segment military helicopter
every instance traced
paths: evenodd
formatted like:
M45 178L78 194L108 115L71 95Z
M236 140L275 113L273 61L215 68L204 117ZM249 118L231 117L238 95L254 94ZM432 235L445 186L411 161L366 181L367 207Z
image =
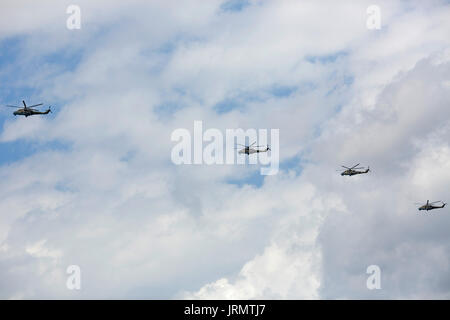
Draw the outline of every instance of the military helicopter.
M22 115L26 117L34 115L42 115L50 113L51 111L50 107L44 112L38 110L33 108L35 107L43 105L42 103L30 106L27 106L24 100L22 101L24 106L23 108L22 108L18 106L6 105L6 107L15 108L19 108L13 113L16 117L18 115Z
M447 203L441 202L443 201L438 201L432 202L430 203L428 199L427 202L427 203L423 205L421 205L418 209L419 211L424 210L428 211L431 210L435 209L444 208L446 204ZM434 204L439 202L443 204L441 206L435 205ZM416 203L416 205L420 205L420 203Z
M255 146L253 145L257 142L255 140L255 142L248 146L247 146L240 144L236 144L239 145L245 148L243 149L242 149L237 153L241 154L245 154L250 155L250 154L266 152L272 149L267 145L264 150L263 148L262 150L258 149L264 147L264 146Z
M367 173L371 170L370 169L368 166L364 171L364 167L356 167L360 164L359 163L350 168L345 166L341 166L346 169L346 170L341 173L341 176L346 176L344 175L352 176L354 175ZM363 171L358 171L358 170L362 170ZM337 170L340 171L342 170Z

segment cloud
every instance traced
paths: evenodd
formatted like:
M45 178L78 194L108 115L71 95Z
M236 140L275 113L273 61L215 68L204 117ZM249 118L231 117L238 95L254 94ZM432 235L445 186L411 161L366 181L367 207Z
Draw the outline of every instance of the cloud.
M271 228L270 241L261 253L255 256L244 265L237 275L229 278L222 278L212 283L207 284L195 292L184 292L179 296L188 299L318 299L321 275L321 252L317 245L317 239L323 219L329 214L346 209L334 194L320 195L312 185L301 183L299 178L292 174L278 181L265 185L261 191L267 193L273 202L273 207L268 209L277 212L277 216ZM267 201L259 201L262 208L268 208Z
M327 135L316 155L320 157L327 157L323 153L333 152L333 145L345 162L350 163L350 159L362 159L372 167L371 179L361 177L355 182L331 184L333 190L339 185L340 194L350 213L329 216L324 222L319 240L323 247L324 275L320 293L326 298L449 298L448 286L439 284L448 283L444 270L448 265L448 241L446 233L437 225L448 225L448 216L443 212L432 211L429 215L418 214L413 202L422 202L440 200L446 196L444 181L448 181L447 168L449 163L448 152L449 117L447 105L449 92L438 84L449 75L449 60L435 64L436 60L431 58L417 62L415 67L385 88L378 97L375 107L361 116L356 126L358 134L352 137L353 130L345 132L338 128L350 124L341 117L333 129L340 133ZM360 271L372 264L379 265L382 271L383 290L374 293L367 290L363 282L365 275ZM354 118L349 113L348 118Z
M0 21L24 21L0 28L0 42L7 47L14 38L14 54L0 57L0 83L6 88L5 103L22 100L22 89L30 99L56 103L52 117L18 119L2 113L0 143L9 147L21 142L36 146L35 151L0 166L0 297L5 298L211 298L274 299L448 297L448 240L445 231L448 221L445 211L420 216L412 203L428 199L445 200L448 162L448 76L448 7L437 2L381 2L383 27L379 32L366 29L366 3L355 5L348 2L322 4L292 1L271 2L253 1L238 10L223 10L224 1L178 3L133 1L126 6L103 2L80 2L83 29L71 32L65 28L66 6L44 2L31 8L22 2L8 3L0 15ZM204 128L280 128L281 172L252 186L252 176L259 168L255 166L175 166L170 160L172 130L180 128L192 129L194 120L203 120ZM344 180L334 169L357 162L372 166L372 173ZM365 270L369 264L378 264L382 271L382 291L367 291ZM76 264L82 269L82 291L66 289L67 266ZM28 17L33 8L38 14Z

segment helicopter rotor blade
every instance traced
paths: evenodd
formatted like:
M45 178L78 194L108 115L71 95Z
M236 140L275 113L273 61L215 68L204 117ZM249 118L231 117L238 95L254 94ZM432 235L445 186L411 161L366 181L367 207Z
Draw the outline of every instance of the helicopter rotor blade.
M15 108L19 108L21 107L10 105L5 105L5 107Z
M352 168L348 168L348 167L342 165L341 167L348 169L350 169Z
M27 107L30 108L35 107L43 105L43 103L41 103L39 104L34 105Z
M249 147L252 147L256 142L257 141L253 142L250 146L249 144Z
M360 163L358 163L358 164L353 166L351 169L353 169L360 165Z
M22 100L24 107L27 108L26 104L24 100Z

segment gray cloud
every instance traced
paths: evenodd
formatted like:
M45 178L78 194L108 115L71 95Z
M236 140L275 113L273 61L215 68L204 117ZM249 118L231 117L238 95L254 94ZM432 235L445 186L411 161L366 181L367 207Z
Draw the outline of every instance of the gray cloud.
M1 82L11 78L16 66L32 77L19 77L12 86L34 88L40 97L61 101L55 118L7 119L0 135L1 142L61 143L65 148L56 147L0 167L0 298L305 298L449 298L448 264L449 250L446 231L449 221L445 210L428 215L418 214L413 202L446 199L449 165L449 102L448 7L437 2L412 2L408 9L403 2L381 2L383 27L381 31L367 31L365 24L367 3L327 3L333 9L323 10L325 3L286 1L279 3L253 2L239 12L220 11L221 1L204 3L131 2L126 7L108 2L80 2L84 19L79 34L65 29L65 7L45 2L27 23L0 27L0 37L21 36L23 52L0 73ZM174 166L170 160L170 133L177 128L192 128L194 120L203 120L207 128L280 128L281 161L300 158L301 170L291 165L276 176L266 177L262 186L228 184L229 180L243 179L259 168L231 166ZM343 180L334 169L357 162L372 166L372 174ZM382 271L382 290L374 292L366 289L367 265L378 264ZM82 271L82 291L66 290L67 265L78 264ZM31 9L15 2L0 14L23 19ZM216 104L238 99L242 107L220 114L215 108ZM293 88L289 94L274 95L274 88ZM67 65L63 52L76 55L76 61ZM172 104L180 108L165 109Z

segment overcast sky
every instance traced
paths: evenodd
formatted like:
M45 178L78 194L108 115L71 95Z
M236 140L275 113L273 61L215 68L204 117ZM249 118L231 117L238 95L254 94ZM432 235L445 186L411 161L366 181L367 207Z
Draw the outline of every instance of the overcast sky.
M450 299L450 207L425 213L417 210L416 202L450 200L450 6L448 1L270 1L259 0L121 1L47 1L3 0L0 4L0 105L42 102L54 108L50 116L14 117L12 108L0 109L0 298L5 299L149 299L381 299ZM180 127L193 131L194 120L202 120L204 129L279 129L280 170L277 175L261 176L258 165L175 165L171 160L171 133ZM81 29L68 30L66 8L73 3L81 8ZM66 268L72 264L81 268L81 290L68 290ZM372 169L369 174L343 178L336 169L359 163ZM369 290L366 285L369 265L380 266L381 290ZM369 5L380 8L381 29L370 29L367 25Z

